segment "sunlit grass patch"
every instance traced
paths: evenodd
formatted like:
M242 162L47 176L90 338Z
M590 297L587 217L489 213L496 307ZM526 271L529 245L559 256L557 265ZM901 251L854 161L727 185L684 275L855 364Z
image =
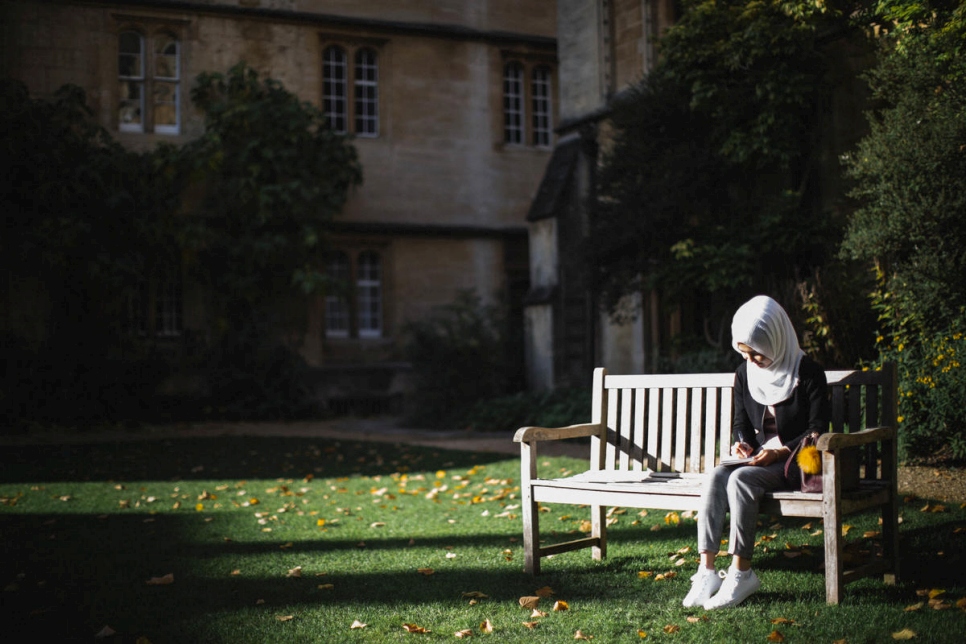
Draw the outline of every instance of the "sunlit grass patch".
M848 586L842 607L825 606L821 525L818 521L761 519L755 565L763 581L762 591L735 610L710 613L680 607L696 564L694 515L619 508L609 512L609 558L595 563L587 550L546 558L540 577L524 575L518 459L489 454L473 454L387 444L335 443L302 439L228 438L6 450L0 481L0 536L5 546L0 572L7 621L40 635L74 629L89 636L108 626L121 637L145 636L150 642L384 641L474 637L523 642L570 641L577 635L603 641L763 641L776 630L790 641L883 641L906 627L931 641L962 641L965 617L957 604L966 590L954 571L962 541L963 509L914 500L904 504L902 530L911 583L892 590L873 579ZM572 506L546 505L539 514L547 541L564 541L582 535L589 511ZM874 556L877 546L876 518L863 516L849 519L849 551L858 556ZM547 471L579 471L584 464L571 458L540 459ZM942 587L946 608L919 598L915 591ZM521 597L540 597L536 606L521 607ZM905 610L922 600L922 609Z

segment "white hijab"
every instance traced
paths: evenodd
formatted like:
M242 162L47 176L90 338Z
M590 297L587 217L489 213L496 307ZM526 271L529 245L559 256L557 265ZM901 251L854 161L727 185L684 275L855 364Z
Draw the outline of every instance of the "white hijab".
M799 382L799 366L804 353L800 348L795 330L785 310L774 300L767 296L757 296L742 305L734 315L732 326L733 347L738 351L738 343L745 344L773 361L767 368L762 368L747 360L748 386L753 399L764 405L773 405L789 398Z

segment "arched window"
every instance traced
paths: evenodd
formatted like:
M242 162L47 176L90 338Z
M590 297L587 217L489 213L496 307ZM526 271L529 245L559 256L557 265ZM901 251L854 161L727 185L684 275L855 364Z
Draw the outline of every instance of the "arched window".
M327 337L348 337L350 332L350 311L347 293L350 282L350 263L347 255L342 252L335 252L330 256L326 266L326 275L329 280L328 293L325 297L325 332Z
M121 31L118 37L118 126L120 131L131 132L152 132L166 134L180 134L181 100L180 84L181 74L180 45L178 38L170 33L162 32L146 35L134 30Z
M510 144L520 144L524 143L523 134L523 69L521 64L517 62L509 62L504 67L503 81L504 91L504 142Z
M378 137L378 70L376 53L372 49L364 48L358 50L355 55L354 83L355 97L355 135L362 137Z
M357 279L357 298L359 333L359 338L367 338L380 337L382 332L382 294L380 257L377 253L370 251L364 251L358 256Z
M551 72L547 66L538 66L533 69L531 80L532 114L532 139L533 145L543 147L550 146L552 129Z
M141 34L131 31L127 31L120 34L118 40L118 67L119 89L118 121L120 130L141 132L144 128L143 118L144 110L144 87L145 83L144 40Z
M323 51L323 110L329 121L329 126L337 133L347 133L348 103L347 59L345 51L341 47L335 46L330 46Z

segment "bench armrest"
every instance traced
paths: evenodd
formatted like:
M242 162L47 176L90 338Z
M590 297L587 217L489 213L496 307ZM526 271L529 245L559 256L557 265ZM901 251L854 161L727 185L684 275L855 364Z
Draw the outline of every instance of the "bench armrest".
M541 441L558 440L599 435L603 429L603 425L599 423L586 423L554 428L534 427L530 426L520 428L515 434L513 440L519 443L527 443Z
M869 428L853 433L826 433L819 436L816 443L817 450L825 451L833 451L845 448L882 441L896 439L896 428L889 426L882 426Z

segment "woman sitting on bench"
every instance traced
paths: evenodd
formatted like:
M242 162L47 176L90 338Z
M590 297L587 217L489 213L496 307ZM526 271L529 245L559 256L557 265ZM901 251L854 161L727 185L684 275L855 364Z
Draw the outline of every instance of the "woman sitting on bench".
M736 441L731 450L735 456L752 459L743 465L719 465L711 473L703 491L698 523L699 570L692 578L692 587L683 602L684 607L702 606L708 610L738 605L760 588L760 580L751 568L760 499L766 492L788 487L784 474L784 465L791 452L807 433L827 431L829 414L826 377L823 368L804 354L785 310L771 297L757 296L741 306L735 314L732 324L732 345L745 359L736 371L733 431ZM733 561L726 573L716 571L714 563L719 549L727 513L731 515L728 549Z

